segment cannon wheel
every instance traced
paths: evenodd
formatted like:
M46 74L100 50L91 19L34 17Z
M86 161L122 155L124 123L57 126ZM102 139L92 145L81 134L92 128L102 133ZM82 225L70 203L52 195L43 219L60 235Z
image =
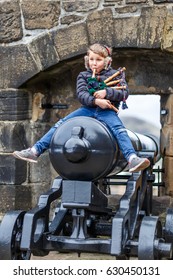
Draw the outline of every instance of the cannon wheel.
M24 251L20 249L20 244L22 233L23 221L25 213L25 211L10 211L5 214L5 215L0 225L0 259L3 260L26 260L30 259L30 255L31 255L29 251Z
M165 226L164 234L165 236L165 241L168 242L172 243L173 245L173 208L169 208L167 211Z
M156 238L161 238L162 236L162 226L160 221L158 218L158 217L145 216L142 221L139 234L138 251L138 259L141 260L153 260L158 259L158 257L154 249L154 245Z

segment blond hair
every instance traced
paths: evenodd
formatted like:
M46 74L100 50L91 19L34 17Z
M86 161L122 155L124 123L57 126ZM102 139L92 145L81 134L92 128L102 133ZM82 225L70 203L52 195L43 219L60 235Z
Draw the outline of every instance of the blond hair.
M104 69L106 69L111 65L112 59L111 57L112 53L112 48L108 47L108 46L97 43L90 45L87 51L87 55L84 57L85 65L86 69L89 69L89 55L90 51L91 51L103 57L104 59L105 57L105 64Z

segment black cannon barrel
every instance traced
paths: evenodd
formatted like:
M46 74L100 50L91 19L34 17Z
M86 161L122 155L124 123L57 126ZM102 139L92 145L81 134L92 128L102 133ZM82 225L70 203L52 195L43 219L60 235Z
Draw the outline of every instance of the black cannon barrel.
M117 174L124 170L125 171L127 167L127 163L120 151L114 137L105 125L93 118L87 117L76 117L66 121L58 128L52 138L49 151L50 159L53 166L56 171L63 179L74 180L96 181L97 180L105 177L110 174ZM129 136L136 151L153 151L156 155L158 152L158 144L156 140L150 136L141 135L127 130Z

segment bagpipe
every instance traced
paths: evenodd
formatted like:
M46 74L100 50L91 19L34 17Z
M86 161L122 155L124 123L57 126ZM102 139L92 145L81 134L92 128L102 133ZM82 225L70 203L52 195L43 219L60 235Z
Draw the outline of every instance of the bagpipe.
M121 85L123 78L122 80L122 75L126 69L124 66L123 68L119 68L117 72L112 75L105 80L103 81L99 81L96 76L96 69L93 70L93 72L92 77L88 78L88 90L90 94L90 95L94 95L95 92L99 90L102 90L108 87L114 88L114 89L118 90L122 90L126 89L126 87L125 85ZM128 108L126 103L126 99L124 94L123 104L122 105L122 109L124 109ZM117 112L119 112L117 108L112 105L112 109L113 109ZM115 78L119 76L121 76L120 79L112 80Z

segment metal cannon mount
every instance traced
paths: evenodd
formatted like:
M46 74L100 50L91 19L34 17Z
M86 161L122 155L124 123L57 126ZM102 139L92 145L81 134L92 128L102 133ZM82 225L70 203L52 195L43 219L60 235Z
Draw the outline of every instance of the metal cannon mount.
M114 209L108 205L108 195L104 193L103 189L110 183L111 177L107 177L97 182L72 180L65 180L60 177L55 178L50 190L40 196L36 207L28 211L10 211L6 213L0 226L0 260L30 260L31 254L42 257L48 255L50 251L67 252L78 252L76 253L88 252L113 255L117 259L127 259L134 257L143 260L173 259L173 209L168 208L164 220L157 216L152 216L152 206L154 174L151 166L142 172L134 173L129 175L127 180L125 192L120 199L118 209ZM50 217L51 205L56 202L56 206L51 219Z

